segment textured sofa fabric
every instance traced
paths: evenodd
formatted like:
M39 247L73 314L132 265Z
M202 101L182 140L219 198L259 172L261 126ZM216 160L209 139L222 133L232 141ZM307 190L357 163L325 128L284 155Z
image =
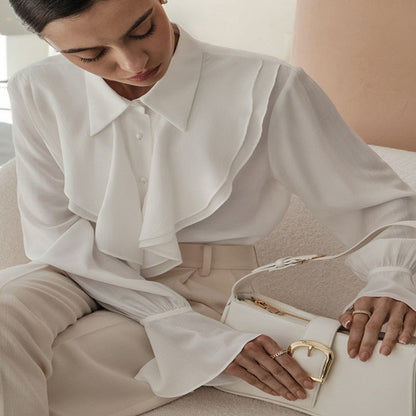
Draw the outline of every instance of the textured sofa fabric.
M16 181L15 162L14 159L0 167L0 270L7 267L28 262L28 260L24 253L20 219L17 208L16 187Z
M290 268L281 273L271 273L261 283L261 289L280 300L311 312L336 318L343 306L351 300L363 285L344 265L342 259L330 262L307 265L301 272L296 268ZM334 254L343 250L342 245L323 227L313 218L309 211L297 197L293 197L289 210L281 224L266 238L256 244L260 264L264 264L287 255L319 253ZM242 416L256 414L264 416L299 416L298 412L255 400L231 395L212 388L201 388L196 391L163 407L148 412L148 416L181 416L186 415L199 416L234 415ZM28 261L24 254L20 224L16 201L16 187L15 164L13 160L0 168L0 269ZM374 150L409 184L416 190L416 152L373 146Z

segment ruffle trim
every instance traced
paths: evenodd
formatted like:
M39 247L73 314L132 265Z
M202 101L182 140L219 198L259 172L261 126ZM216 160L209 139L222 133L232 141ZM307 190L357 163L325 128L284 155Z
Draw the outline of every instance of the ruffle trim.
M233 180L252 154L261 137L263 120L267 110L269 97L276 80L279 64L272 60L242 56L210 58L210 63L202 67L201 81L198 85L186 132L182 131L167 121L155 134L152 161L146 197L140 213L141 203L137 183L123 139L113 125L112 159L104 162L110 165L104 170L109 173L106 185L90 191L97 193L92 200L103 202L94 208L84 206L79 197L80 184L75 183L67 184L65 191L70 200L70 207L75 213L92 220L96 217L95 236L97 248L102 252L136 266L142 277L152 277L163 273L180 264L182 260L176 233L180 230L206 218L218 209L228 198L231 193ZM218 100L233 96L238 92L239 96L232 108L217 105ZM237 75L234 70L237 60L241 60ZM238 114L238 123L232 121ZM101 140L97 135L93 140ZM221 120L223 125L217 126Z
M144 380L149 383L154 393L162 397L176 397L184 395L207 383L217 380L216 384L224 384L225 380L217 377L225 370L228 365L240 352L246 343L261 335L238 332L219 322L194 312L186 313L144 323L145 328L156 358L147 363L134 378Z

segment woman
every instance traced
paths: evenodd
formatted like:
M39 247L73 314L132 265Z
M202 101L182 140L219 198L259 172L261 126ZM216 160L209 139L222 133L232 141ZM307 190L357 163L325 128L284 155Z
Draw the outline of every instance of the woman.
M252 244L271 231L284 215L291 193L298 193L319 218L348 246L381 224L403 220L416 220L416 195L348 129L322 91L299 69L273 58L224 49L200 43L168 20L161 0L117 0L91 1L14 0L10 1L23 22L61 53L18 73L9 84L13 113L21 216L26 252L32 263L3 271L1 276L2 404L6 415L137 415L205 384L220 385L237 376L267 392L293 400L303 399L314 385L306 372L271 339L260 334L237 333L218 322L233 282L257 265ZM348 309L339 319L350 330L349 355L366 361L372 353L382 324L389 323L380 353L388 356L397 341L407 343L416 326L416 297L412 282L416 256L415 231L410 229L391 229L349 259L352 269L368 278L368 285L351 305L360 314ZM136 320L125 341L139 348L130 352L136 365L130 379L118 381L113 365L118 353L112 342L123 335L111 326L104 353L79 354L84 366L66 377L83 377L78 395L54 376L62 364L51 352L56 336L77 320L98 309L98 305ZM75 339L69 355L81 348ZM24 387L28 393L22 398L18 392Z

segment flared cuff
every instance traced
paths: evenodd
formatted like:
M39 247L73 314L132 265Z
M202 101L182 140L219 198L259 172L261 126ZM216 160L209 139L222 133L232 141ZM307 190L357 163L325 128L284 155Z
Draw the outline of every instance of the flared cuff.
M220 375L240 352L247 343L261 334L243 333L230 328L222 323L192 311L187 311L180 314L173 314L162 316L158 319L144 319L142 323L146 331L156 357L147 363L134 378L148 382L156 395L163 397L176 397L184 395L203 385L219 385L231 381Z
M361 279L368 280L368 276L375 270L389 267L396 268L404 268L410 270L411 273L416 273L416 241L415 230L411 229L412 234L407 238L399 238L395 237L389 238L382 238L374 240L359 250L352 254L347 258L346 263Z
M389 297L403 302L416 311L416 287L415 283L416 269L415 244L416 244L415 231L413 228L394 227L383 235L389 237L376 239L348 257L345 263L362 279L368 283L359 293L354 301L349 304L346 309L352 306L359 297L367 296L374 297Z
M344 310L344 311L353 306L357 299L364 296L375 297L389 297L399 301L403 302L416 311L416 295L415 278L410 269L403 267L393 266L377 267L370 271L367 277L368 281L367 285L360 291L356 297Z

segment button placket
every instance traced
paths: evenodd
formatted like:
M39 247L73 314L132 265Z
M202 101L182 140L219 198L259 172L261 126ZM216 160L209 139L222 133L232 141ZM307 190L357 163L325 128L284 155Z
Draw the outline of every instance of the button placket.
M126 125L131 129L130 131L129 140L131 144L130 153L132 164L136 179L141 202L142 206L147 192L149 183L150 167L152 152L153 142L151 131L150 116L146 108L138 102L131 103L130 111L127 115Z
M138 102L134 102L133 107L135 110L141 114L145 115L146 114L146 110L145 107ZM139 141L141 142L144 138L144 133L142 130L138 130L135 135L135 138Z
M132 102L131 104L133 108L139 112L139 113L144 114L146 113L146 109L145 108L141 103L137 102Z

